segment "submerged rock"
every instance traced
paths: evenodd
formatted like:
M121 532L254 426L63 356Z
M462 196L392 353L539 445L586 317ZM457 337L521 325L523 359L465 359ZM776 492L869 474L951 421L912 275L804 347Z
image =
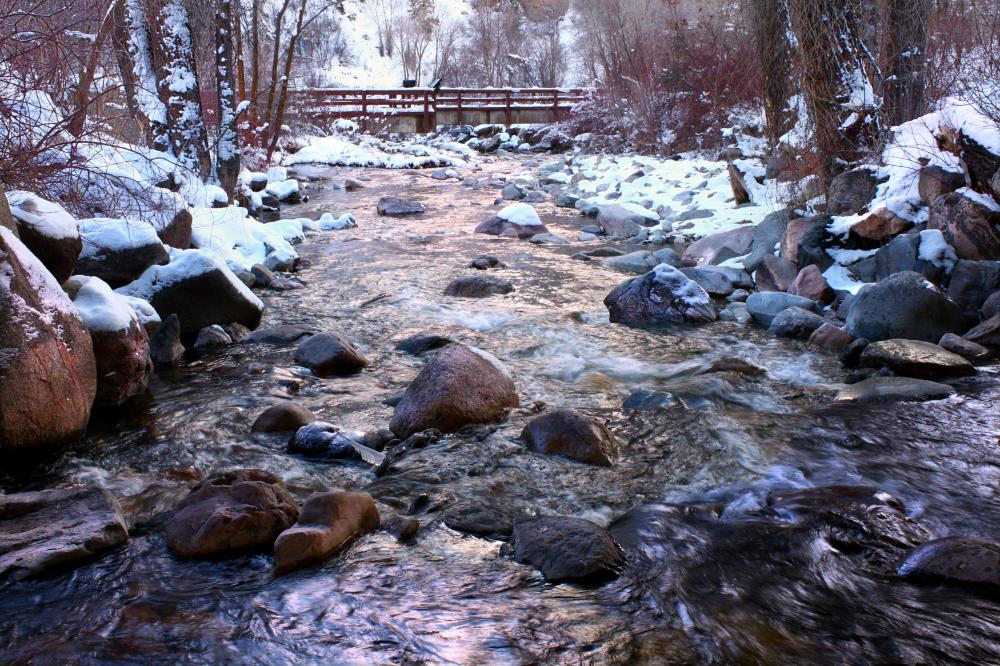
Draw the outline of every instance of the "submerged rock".
M847 387L836 396L837 401L868 402L922 401L943 399L955 394L955 390L950 386L927 380L904 377L872 377Z
M295 352L295 362L312 370L319 377L341 376L353 374L359 372L369 365L368 361L357 349L354 344L338 333L334 332L324 332L309 337L301 342Z
M617 455L617 444L614 437L604 424L595 419L570 409L559 409L546 412L530 420L523 429L520 437L531 450L549 455L559 455L593 465L610 466Z
M262 432L266 433L295 431L317 420L316 416L308 409L290 401L285 401L268 408L257 417L252 426L251 432Z
M358 537L376 530L380 527L380 516L372 497L366 493L344 492L326 492L311 495L303 505L295 525L280 534L274 544L274 554L276 570L280 574L324 561L342 550Z
M611 322L634 326L650 326L685 323L704 323L714 321L717 317L710 298L703 288L672 266L662 264L642 276L629 280L612 291L604 300L609 312Z
M811 311L798 307L793 306L778 313L772 320L768 328L768 333L779 337L807 339L817 330L828 322L823 317Z
M425 353L439 349L453 342L450 338L442 335L431 333L423 333L410 336L403 339L398 342L395 347L398 351L415 356L419 356Z
M298 507L279 478L262 470L244 469L226 473L202 483L178 505L166 525L166 533L169 546L182 557L217 557L268 549L280 533L292 525L298 517Z
M487 270L493 268L506 268L506 265L500 261L497 257L489 255L482 255L475 258L467 267L478 269L476 270Z
M396 197L381 197L377 204L377 212L379 216L399 217L423 214L425 210L424 206L418 201Z
M898 339L893 339L870 343L861 354L860 361L862 366L877 368L887 368L898 375L927 379L937 379L954 376L968 376L977 373L974 367L967 359L946 350L935 344L921 341Z
M407 388L395 409L389 428L399 437L404 439L415 433L430 429L451 432L470 424L499 422L509 410L520 404L510 372L494 357L481 350L454 343L446 346L428 361L425 367Z
M341 432L337 426L330 423L315 421L298 428L288 443L289 452L302 454L308 457L328 459L338 459L354 457L356 452L353 441Z
M508 281L488 276L473 275L456 278L449 283L444 292L446 296L469 298L483 298L495 295L504 295L514 291L513 285Z
M65 567L124 543L128 537L128 531L119 504L111 494L99 487L75 487L4 495L0 493L0 579L8 577L18 579L38 575L52 568Z
M510 549L516 561L537 568L548 581L599 581L617 577L627 565L622 549L611 537L605 529L592 522L578 518L555 516L540 516L521 519L514 522Z
M924 543L914 549L901 564L898 571L899 575L905 578L923 579L978 586L983 585L1000 588L1000 544L972 537L949 536Z

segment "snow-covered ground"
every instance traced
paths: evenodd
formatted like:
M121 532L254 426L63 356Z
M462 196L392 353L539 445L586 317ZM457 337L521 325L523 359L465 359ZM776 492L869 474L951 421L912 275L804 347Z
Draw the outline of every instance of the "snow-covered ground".
M387 168L470 167L475 152L462 144L446 141L438 141L431 144L424 143L418 138L390 142L366 135L358 135L354 124L342 120L340 131L327 136L301 138L306 145L283 159L284 165L311 164L322 164L336 166Z

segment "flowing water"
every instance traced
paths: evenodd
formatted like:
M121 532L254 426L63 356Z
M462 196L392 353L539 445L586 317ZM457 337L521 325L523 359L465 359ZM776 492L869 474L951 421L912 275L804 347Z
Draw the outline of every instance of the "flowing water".
M471 233L489 211L498 190L431 180L424 172L309 169L314 178L369 177L368 188L349 194L316 180L311 202L285 211L290 217L351 210L359 228L313 235L298 249L310 265L299 274L305 289L265 293L265 328L281 324L340 330L359 343L373 367L351 378L320 380L292 363L294 346L240 345L154 377L149 395L126 414L98 417L86 442L39 467L0 471L0 484L9 492L71 482L100 482L120 497L168 508L180 493L178 479L238 467L261 467L282 477L298 500L323 489L367 489L387 512L413 513L423 525L416 541L404 546L384 531L366 537L326 564L276 578L268 554L205 562L179 560L166 548L162 516L137 528L127 544L72 571L0 586L0 661L97 663L819 663L1000 663L1000 603L990 591L903 582L892 574L906 548L935 534L968 534L1000 540L1000 423L996 367L958 384L958 396L934 403L857 406L831 402L845 376L837 360L796 341L769 339L757 330L720 322L699 328L651 332L610 325L602 299L625 276L569 257L585 245L543 246ZM280 399L291 398L348 431L384 429L394 402L424 362L395 350L398 339L429 330L483 348L510 366L523 404L501 425L472 428L405 455L383 478L361 461L318 463L285 452L286 436L249 434L255 415ZM580 516L608 525L632 564L618 580L599 586L546 583L539 573L499 555L512 517L536 513ZM577 408L606 420L620 442L621 460L609 469L531 454L514 440L538 403ZM442 297L446 284L480 253L499 256L516 292L481 300ZM408 219L379 218L373 204L385 194L406 194L426 203L427 215ZM573 240L585 220L539 206L549 229ZM663 397L656 409L622 410L622 402L637 390ZM503 173L520 167L513 161L483 167Z

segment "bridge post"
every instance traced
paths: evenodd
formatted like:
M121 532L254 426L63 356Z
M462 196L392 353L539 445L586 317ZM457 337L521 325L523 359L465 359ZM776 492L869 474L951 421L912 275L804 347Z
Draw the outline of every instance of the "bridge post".
M422 131L426 133L431 131L429 128L429 92L425 90L423 94L423 124Z
M558 87L553 92L553 122L559 123L560 119L559 94Z
M362 125L362 132L367 134L369 125L368 123L367 100L367 95L366 91L362 90L361 93L361 103Z
M510 127L511 123L511 92L508 88L505 92L505 107L504 111L505 123L508 128Z
M462 91L458 89L457 96L457 123L459 126L463 125L463 104Z

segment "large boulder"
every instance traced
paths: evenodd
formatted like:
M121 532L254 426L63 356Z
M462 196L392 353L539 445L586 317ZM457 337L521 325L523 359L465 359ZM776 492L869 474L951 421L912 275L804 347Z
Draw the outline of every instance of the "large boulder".
M928 221L928 228L940 230L944 235L945 239L954 249L960 259L977 260L991 260L1000 259L1000 206L992 198L965 189L940 196L931 206Z
M935 342L946 333L960 333L963 329L961 312L958 306L939 289L916 272L907 271L895 274L877 283L864 286L853 301L846 318L845 331L853 337L876 341L897 338Z
M40 574L52 568L63 568L124 543L128 537L128 531L119 504L109 492L96 487L77 486L68 488L0 495L0 579L7 578L20 579Z
M88 422L96 391L96 368L91 338L81 318L53 276L10 230L0 227L0 310L0 450L7 451L34 449L71 440L82 434Z
M423 214L425 210L424 206L418 201L396 197L387 196L379 199L377 206L377 213L381 216L398 217L418 215Z
M521 239L528 239L548 231L532 205L525 203L515 203L507 206L494 215L492 215L477 226L474 232L495 235L514 236Z
M253 330L259 325L263 311L263 303L232 272L228 267L212 254L204 250L176 251L167 265L150 267L135 281L117 290L124 295L137 297L148 301L163 319L173 313L179 317L182 333L195 334L205 327L215 324L239 323Z
M378 529L381 523L378 508L369 493L341 492L325 492L311 495L303 505L295 525L280 534L274 544L274 555L276 570L280 574L324 561L336 554L357 538Z
M913 227L913 222L898 216L887 208L883 206L878 208L866 217L850 227L849 237L856 245L867 246L876 245L884 242L904 232Z
M887 368L897 375L927 379L939 379L947 377L972 375L976 373L974 366L963 357L948 351L933 343L915 340L891 339L871 343L862 352L860 360L862 366L874 368Z
M901 564L898 571L900 576L910 579L921 579L934 582L941 581L978 587L986 586L994 589L1000 588L1000 544L972 537L958 536L948 536L921 544L914 549Z
M862 167L839 174L833 178L829 186L827 198L827 210L830 215L841 216L858 214L864 211L875 196L878 184L878 180L873 170L868 167Z
M369 365L369 361L365 358L352 342L337 332L328 331L311 336L302 341L297 347L294 358L296 363L312 370L317 377L344 376L359 372Z
M747 255L750 251L754 233L754 227L744 226L727 231L707 236L696 241L687 247L683 254L684 259L700 264L716 265L733 258Z
M759 291L785 292L791 287L799 273L796 264L782 257L767 254L758 265L755 275L756 287Z
M148 335L133 310L122 296L114 292L105 282L96 277L74 276L66 285L74 292L73 301L91 335L96 365L97 391L94 404L99 407L116 407L145 392L153 369Z
M918 192L921 200L927 207L932 206L938 197L965 187L965 175L961 172L952 171L936 165L930 165L921 168L918 178Z
M652 326L685 323L703 323L714 321L717 317L709 296L698 284L673 267L666 264L661 264L645 275L626 281L607 295L603 302L608 308L611 322L634 326Z
M153 222L153 226L163 244L179 250L186 250L191 246L193 223L193 218L189 209L181 202L174 202L173 212L160 212Z
M509 281L490 276L476 275L469 275L453 279L447 286L444 292L445 296L469 298L484 298L495 295L504 295L515 291L513 286Z
M523 429L520 437L531 450L549 455L559 455L593 465L610 466L617 454L617 444L614 437L603 423L593 418L569 409L558 409L546 412L530 420Z
M785 209L768 214L753 230L749 252L743 263L746 270L754 273L765 257L774 255L775 247L779 245L791 220L795 218L796 214L793 209Z
M104 218L79 220L82 250L76 262L74 273L97 277L101 279L113 288L121 287L135 280L150 266L169 263L169 256L152 225L139 221Z
M610 204L599 207L596 223L610 236L617 236L625 238L630 238L634 236L644 227L650 227L658 225L660 221L658 216L653 212L634 204Z
M789 261L801 265L807 265L811 263L817 263L825 270L822 261L816 262L807 260L804 264L800 261L802 255L809 256L817 245L826 237L826 231L833 218L827 215L818 215L810 217L801 218L790 221L781 240L780 249L780 256ZM800 245L804 245L806 252L800 252Z
M762 327L767 328L771 326L772 322L779 313L790 308L795 307L809 311L814 311L818 308L815 302L807 298L779 292L759 292L750 295L746 302L747 309L756 324Z
M169 546L182 557L216 557L268 549L280 533L290 527L298 517L298 507L279 478L263 470L245 469L229 472L203 482L179 503L166 525L166 533Z
M896 273L907 271L913 271L921 274L933 283L939 283L945 272L944 266L935 266L932 262L922 259L920 255L921 239L920 233L905 233L894 238L875 253L875 276L879 281Z
M509 409L519 406L519 401L512 377L499 360L484 351L456 343L445 346L432 358L407 388L395 409L389 427L399 437L404 439L415 433L434 428L442 432L452 432L466 425L499 422Z
M82 244L76 221L63 207L56 203L48 201L32 193L24 191L11 191L5 194L18 231L18 238L41 262L52 274L61 285L72 273L74 266L82 248Z
M981 309L992 294L1000 290L1000 261L978 261L960 260L952 272L948 287L948 297L958 305L963 316L969 322L979 321Z
M548 581L599 581L617 577L627 564L623 551L605 529L592 522L578 518L555 516L538 516L514 521L510 548L516 561L537 568Z

